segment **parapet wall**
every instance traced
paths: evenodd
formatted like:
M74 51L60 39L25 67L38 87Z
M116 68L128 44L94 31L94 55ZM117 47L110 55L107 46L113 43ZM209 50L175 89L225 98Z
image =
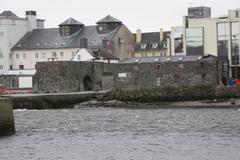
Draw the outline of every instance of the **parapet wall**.
M10 135L15 133L14 114L13 116L13 105L11 100L9 99L4 98L0 98L0 136L5 136Z

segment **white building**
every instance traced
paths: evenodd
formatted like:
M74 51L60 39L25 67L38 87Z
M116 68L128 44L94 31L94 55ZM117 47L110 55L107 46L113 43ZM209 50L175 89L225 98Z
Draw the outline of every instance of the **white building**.
M239 39L240 31L240 14L238 10L229 10L228 15L211 18L192 18L184 17L184 55L200 55L209 54L217 56L224 61L229 64L230 69L229 70L229 77L240 78L240 56L239 49L240 43Z
M11 49L20 38L27 32L37 28L44 28L44 20L38 19L36 19L36 12L34 11L26 11L26 16L25 18L21 18L15 15L13 12L9 11L5 11L0 14L0 75L4 74L5 75L12 74L10 73L9 72L11 63L10 61L10 57Z

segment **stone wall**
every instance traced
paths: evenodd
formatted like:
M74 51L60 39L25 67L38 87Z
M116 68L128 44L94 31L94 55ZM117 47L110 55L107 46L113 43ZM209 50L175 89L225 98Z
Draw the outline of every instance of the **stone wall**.
M4 136L14 134L15 132L14 118L13 113L13 109L12 102L8 99L4 98L0 98L0 136Z
M140 88L149 87L162 86L160 87L169 86L182 86L187 85L185 86L191 85L189 86L198 85L216 85L218 82L218 74L217 65L216 61L206 61L202 62L196 61L188 62L175 62L155 63L133 64L122 64L121 67L117 67L114 77L115 77L114 84L114 88ZM121 77L121 72L122 74L126 73L128 77Z
M33 78L33 86L34 92L43 93L77 92L87 90L86 86L90 85L90 90L109 90L117 88L137 88L173 86L213 85L217 85L221 76L220 70L218 66L218 60L200 61L190 61L155 63L150 63L112 64L92 62L47 62L37 63L36 69L37 69L36 75ZM86 77L91 80L86 81Z

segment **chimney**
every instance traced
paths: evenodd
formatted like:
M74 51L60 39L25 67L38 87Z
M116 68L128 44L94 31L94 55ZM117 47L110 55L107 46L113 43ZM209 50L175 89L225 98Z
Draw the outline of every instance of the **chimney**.
M88 48L88 39L84 38L80 39L80 48L86 48L84 49Z
M238 17L238 13L237 10L228 10L228 17L229 19L233 19Z
M164 38L163 33L163 29L160 29L160 42L162 42Z
M109 41L108 39L103 39L102 42L102 46L103 48L107 48L108 47L110 42Z
M28 26L28 31L32 31L32 30L37 28L37 22L36 15L36 11L26 11L26 15Z
M136 36L136 42L139 43L142 41L142 36L141 29L137 29Z

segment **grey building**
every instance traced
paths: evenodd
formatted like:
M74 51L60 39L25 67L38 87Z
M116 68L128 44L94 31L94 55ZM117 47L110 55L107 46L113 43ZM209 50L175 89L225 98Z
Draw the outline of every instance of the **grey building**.
M211 8L209 7L202 6L198 7L192 7L188 8L188 18L210 18L211 16Z

